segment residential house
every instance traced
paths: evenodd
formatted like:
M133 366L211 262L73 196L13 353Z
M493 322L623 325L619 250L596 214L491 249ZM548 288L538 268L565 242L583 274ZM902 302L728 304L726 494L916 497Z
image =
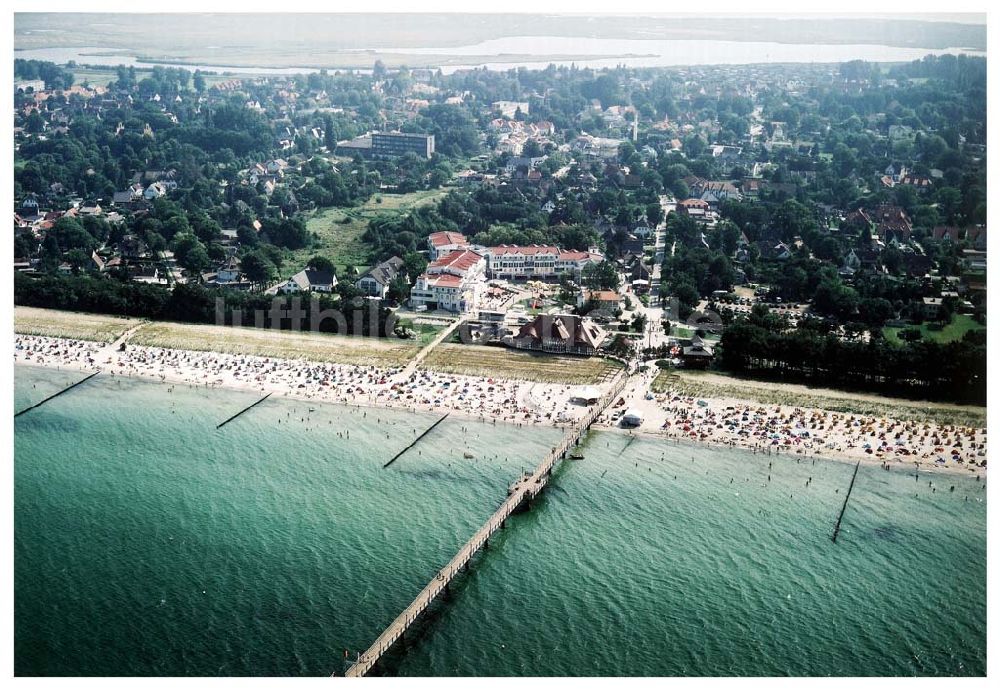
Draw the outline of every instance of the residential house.
M912 224L907 214L900 206L884 204L876 207L868 213L868 217L875 223L877 236L884 242L889 243L894 240L898 243L908 243L912 232Z
M391 284L401 273L403 268L403 260L396 255L371 268L356 281L355 285L362 294L369 297L384 299Z
M966 233L966 240L973 250L986 251L987 244L986 241L986 226L975 226L968 229Z
M144 190L143 195L146 200L153 200L166 195L167 191L166 186L161 182L157 182L152 184Z
M925 319L937 319L943 304L943 298L939 297L925 297L923 300L923 313Z
M595 310L604 310L613 312L621 306L621 297L616 291L610 290L593 290L586 293L586 298Z
M709 203L701 199L689 198L689 199L678 201L676 207L677 213L687 215L697 219L705 219L708 214L710 207Z
M307 268L294 275L284 284L279 289L282 293L317 292L330 293L337 284L337 278L333 272Z
M951 226L937 226L932 231L932 240L939 242L957 242L963 238L964 234L961 229Z
M730 182L726 181L706 181L699 195L700 200L707 202L710 208L714 209L718 209L722 202L729 200L738 201L742 201L742 194L738 188Z
M240 259L234 256L225 261L217 270L215 283L229 283L238 282L242 275Z
M761 240L756 242L756 246L760 254L761 258L768 260L786 260L792 258L792 250L783 242L777 242Z

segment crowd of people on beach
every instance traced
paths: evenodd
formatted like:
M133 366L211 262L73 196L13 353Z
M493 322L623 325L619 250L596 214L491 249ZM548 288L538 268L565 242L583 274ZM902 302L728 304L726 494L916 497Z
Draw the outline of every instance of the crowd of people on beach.
M173 349L128 344L124 349L97 342L16 334L15 339L15 362L89 370L99 369L113 376L138 377L202 387L231 387L278 393L303 399L364 406L378 406L467 415L486 422L567 427L587 413L588 405L573 399L573 386L507 379L465 376L421 369L409 372L404 369ZM636 407L644 416L638 431L677 439L748 448L763 453L810 454L877 461L884 466L901 463L983 472L986 465L986 429L912 421L712 398L700 399L669 391L658 396L651 395L652 376L636 375L621 400L596 422L606 427L616 426L615 411Z
M886 417L864 416L825 410L721 400L703 399L668 392L655 398L656 407L641 427L671 438L749 448L764 453L816 454L879 461L884 467L900 462L944 468L963 468L979 473L986 467L986 432L984 428L898 420Z
M382 405L413 410L455 412L489 421L537 425L562 425L570 421L569 386L542 396L531 396L532 383L509 379L473 377L423 370L404 375L403 368L388 368L371 365L353 365L131 345L122 350L113 350L103 343L25 335L15 335L15 362L83 369L99 368L113 376L138 377L202 387L230 387L274 392L305 399L353 405Z

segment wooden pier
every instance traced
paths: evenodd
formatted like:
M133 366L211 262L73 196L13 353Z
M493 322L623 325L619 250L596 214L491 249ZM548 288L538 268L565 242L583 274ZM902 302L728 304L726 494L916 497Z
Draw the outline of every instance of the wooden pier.
M535 498L547 484L555 466L581 438L600 415L619 396L627 381L627 376L623 370L612 387L583 419L570 428L557 446L553 447L533 472L524 475L510 487L508 497L495 512L460 549L457 553L435 576L404 611L392 622L366 651L360 655L345 673L346 677L362 677L369 673L380 659L405 633L414 622L433 602L440 593L448 588L450 583L471 560L476 553L488 543L493 534L504 526L506 519L523 504Z

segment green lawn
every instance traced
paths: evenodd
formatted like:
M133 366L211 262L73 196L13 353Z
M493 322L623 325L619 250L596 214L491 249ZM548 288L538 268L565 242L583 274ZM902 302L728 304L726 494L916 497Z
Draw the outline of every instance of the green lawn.
M968 331L986 330L986 327L978 323L969 315L956 314L950 323L941 329L932 328L940 325L928 322L914 327L887 327L883 329L886 340L895 344L903 343L898 334L902 329L913 328L919 329L923 339L944 343L961 340Z
M353 265L361 272L369 268L373 258L370 249L362 238L370 220L380 214L387 215L402 214L413 208L433 203L448 193L444 190L424 190L405 194L377 194L359 207L337 207L320 210L309 215L306 220L307 229L318 236L318 245L289 253L281 272L283 276L290 276L303 268L311 257L318 254L328 257L337 266L338 274L342 274L346 266Z

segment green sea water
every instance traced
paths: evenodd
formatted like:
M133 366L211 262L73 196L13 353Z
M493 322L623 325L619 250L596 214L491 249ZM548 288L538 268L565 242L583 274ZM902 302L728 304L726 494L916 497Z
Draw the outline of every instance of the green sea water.
M173 387L101 375L15 420L15 672L19 675L326 675L343 672L343 651L365 649L503 499L508 484L558 440L559 432L448 419L387 470L381 466L439 416L313 404L274 396L217 431L216 425L258 398L252 393ZM976 479L861 468L836 545L829 540L854 466L676 444L606 432L589 436L584 459L566 462L533 509L516 517L380 669L390 675L984 675L986 667L986 492ZM22 410L83 375L21 366L15 368L15 410Z

